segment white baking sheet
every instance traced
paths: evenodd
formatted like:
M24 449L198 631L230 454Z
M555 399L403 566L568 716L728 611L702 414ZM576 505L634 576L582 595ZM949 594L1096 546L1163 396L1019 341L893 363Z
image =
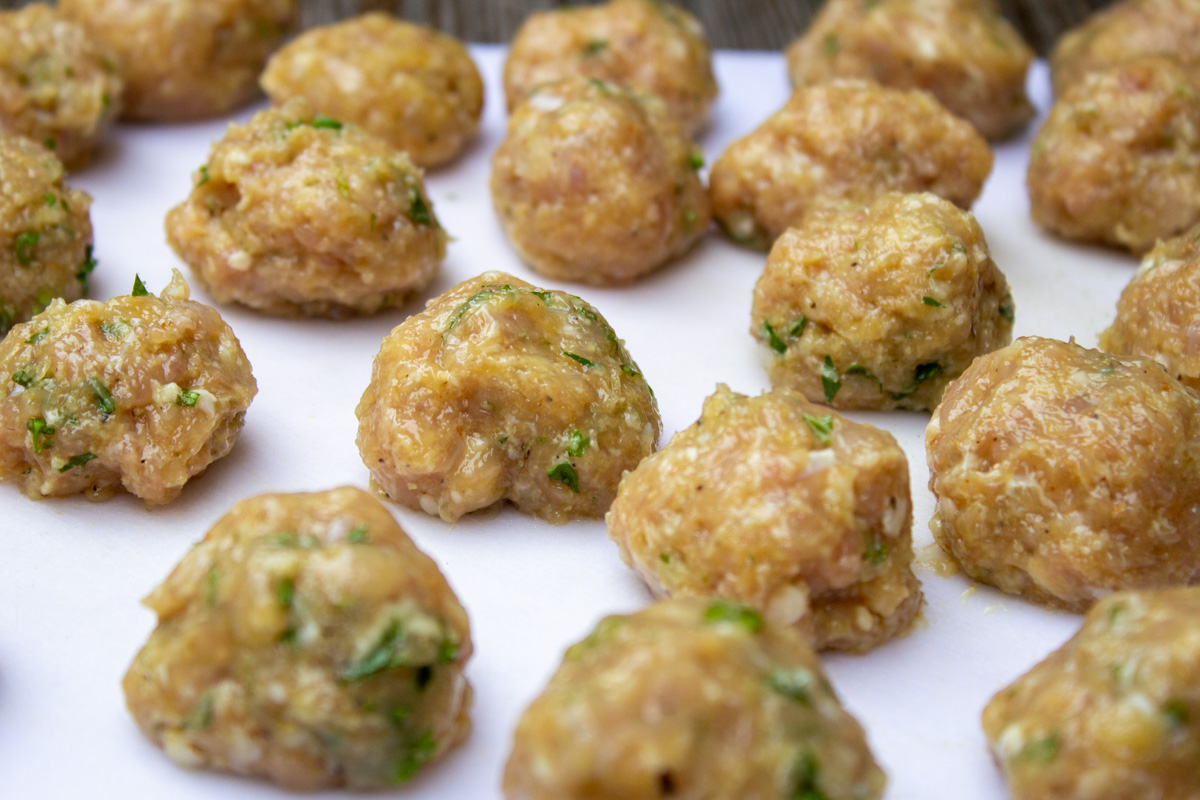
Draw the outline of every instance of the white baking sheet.
M629 288L602 291L545 281L517 262L492 213L487 186L490 156L504 134L499 48L475 48L489 90L483 133L465 159L427 178L437 213L454 238L443 271L428 292L405 308L373 318L343 322L277 320L232 307L221 309L249 355L260 390L235 449L165 508L150 512L128 495L97 505L75 498L28 501L13 484L0 484L0 798L218 798L231 791L246 799L286 795L264 782L180 769L143 738L125 711L119 679L154 623L139 601L235 501L261 492L315 490L368 481L356 449L354 411L382 337L430 297L487 269L504 269L537 284L572 289L599 307L622 337L657 393L667 436L691 423L718 381L750 394L769 387L748 329L751 290L765 259L712 233L684 260ZM620 560L600 521L555 527L507 509L475 515L453 526L395 507L396 517L444 571L470 613L477 652L467 672L477 691L470 741L400 791L409 798L495 800L514 721L555 668L564 648L584 635L600 616L642 607L650 597ZM832 656L824 660L839 693L866 728L875 753L890 776L889 798L919 800L1002 800L1005 789L985 749L977 717L991 694L1070 636L1079 621L923 568L918 568L929 602L914 632L863 657ZM1069 337L1093 347L1135 265L1126 255L1054 242L1031 225L1023 186L1030 130L1022 140L998 148L995 169L976 211L997 261L1010 280L1017 308L1016 333ZM189 191L190 177L226 124L118 127L101 161L73 180L92 194L99 266L92 282L93 298L128 293L136 271L156 293L179 264L163 240L163 215ZM716 61L722 91L711 127L701 141L711 162L731 140L753 129L788 97L782 57L777 54L720 53ZM922 444L927 415L913 413L853 414L893 432L910 457L917 549L932 542L926 525L933 509ZM1046 108L1047 77L1041 69L1030 78L1040 107Z

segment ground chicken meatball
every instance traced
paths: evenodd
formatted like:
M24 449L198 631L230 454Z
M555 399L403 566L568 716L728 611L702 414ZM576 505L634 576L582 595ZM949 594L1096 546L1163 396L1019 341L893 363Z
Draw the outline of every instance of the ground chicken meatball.
M751 331L760 344L773 385L796 389L813 401L848 409L933 409L948 383L962 373L975 357L1010 343L1015 309L1005 278L991 258L983 232L971 214L934 195L889 193L867 206L844 204L820 208L778 239L755 287Z
M829 0L807 31L787 49L790 79L795 86L815 85L836 78L865 78L896 88L929 90L949 111L971 122L988 139L1006 138L1018 132L1036 113L1025 91L1026 75L1035 55L1017 30L1000 15L992 0Z
M167 240L212 296L220 302L238 302L272 315L341 317L372 313L401 304L429 283L445 255L446 236L434 214L420 171L407 156L376 137L325 115L315 115L303 99L294 99L281 108L258 112L245 126L232 125L225 137L214 145L207 164L199 170L191 196L166 216Z
M58 6L66 16L81 24L92 37L113 51L126 87L123 117L141 120L186 120L223 115L256 97L258 76L271 53L282 43L296 16L296 0L78 0L59 0Z
M926 439L931 489L938 501L930 527L937 542L971 578L1038 603L1080 612L1114 590L1170 587L1200 581L1200 400L1154 362L1136 357L1120 357L1059 341L1029 337L979 359L949 386L928 427Z
M1125 0L1093 15L1081 25L1062 36L1050 57L1051 74L1055 95L1061 95L1090 72L1107 68L1139 56L1157 54L1175 58L1191 69L1200 69L1200 0Z
M537 86L571 76L581 76L625 86L660 97L679 126L691 136L706 126L710 107L719 90L712 71L711 52L701 25L692 15L677 6L656 0L612 0L599 6L575 6L530 15L512 41L504 68L504 84L508 108L512 112Z
M866 652L909 626L922 604L920 585L912 571L911 508L907 460L892 435L875 427L847 420L785 388L751 399L721 386L705 403L702 418L623 478L607 519L609 536L618 544L623 561L637 571L657 596L722 596L752 605L773 624L795 627L816 648Z
M384 788L403 783L468 735L471 689L462 671L473 650L466 613L435 563L418 549L379 502L359 489L344 488L318 493L261 495L235 505L186 556L144 602L158 615L158 625L122 681L127 704L140 729L180 765L264 777L289 789L308 790L329 787Z
M1041 226L1068 239L1114 245L1141 254L1153 246L1158 239L1174 236L1200 220L1200 73L1193 73L1171 59L1151 56L1129 61L1108 70L1090 73L1061 95L1032 146L1027 182L1033 219Z
M983 713L983 726L992 750L1008 779L1012 800L1078 799L1083 800L1192 800L1200 795L1200 600L1200 588L1121 593L1098 603L1089 613L1080 632L1065 645L993 698Z
M599 81L571 78L537 88L509 119L507 138L494 155L491 188L494 206L515 249L532 268L549 277L598 285L629 283L688 250L705 231L711 218L708 197L695 170L703 163L698 151L677 127L657 99Z
M341 23L311 30L272 56L259 82L276 105L296 96L304 96L317 111L360 126L408 154L421 167L435 167L454 159L475 135L482 110L484 93L481 77L465 46L453 37L379 13L372 13Z
M570 648L545 690L527 709L518 724L502 784L507 800L723 800L727 798L879 800L887 780L875 762L859 723L842 708L814 653L794 631L766 623L755 610L728 601L691 598L661 602L635 614L604 618L589 637Z
M765 249L817 205L844 199L865 204L887 192L932 192L967 210L975 202L991 169L994 156L986 141L968 123L947 112L929 93L885 88L867 82L838 80L829 84L798 89L783 109L768 118L757 130L732 144L711 168L710 187L714 216L732 238L745 245Z
M238 340L213 308L188 300L188 288L177 271L159 299L147 293L138 279L133 294L102 302L81 300L69 305L57 300L29 322L15 326L0 345L0 478L21 481L30 498L85 493L92 499L106 499L119 490L129 491L151 506L167 503L179 495L185 483L232 449L257 386Z
M63 165L53 154L31 140L0 134L0 338L14 323L27 320L44 309L53 298L60 297L70 302L86 293L88 278L95 264L92 254L91 196L63 183Z
M662 426L652 391L614 331L592 306L575 296L555 291L541 291L506 273L489 272L462 283L429 302L427 310L404 321L385 338L373 366L371 381L357 406L359 451L377 486L398 503L452 521L466 513L509 499L521 511L557 523L580 517L601 517L611 504L621 475L654 450Z
M1100 335L1100 344L1103 349L1117 354L1142 356L1159 362L1185 385L1200 393L1200 224L1183 235L1159 244L1145 259L1132 280L1122 293L1113 325Z
M20 10L0 13L0 131L25 136L42 143L71 168L85 165L120 107L123 85L111 54L87 36L80 26L65 19L48 6L37 2Z

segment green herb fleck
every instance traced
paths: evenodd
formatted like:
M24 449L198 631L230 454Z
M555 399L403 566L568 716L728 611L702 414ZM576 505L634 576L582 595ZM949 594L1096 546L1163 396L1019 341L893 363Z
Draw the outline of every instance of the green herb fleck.
M175 399L175 404L182 407L191 408L195 406L200 396L198 392L183 388L180 389Z
M478 292L459 306L451 317L442 334L448 333L452 329L475 307L486 303L498 294L514 292L513 288L508 284L499 286L492 285L484 287Z
M664 564L669 564L671 559L671 554L664 552L660 552L659 557L660 561Z
M91 388L97 405L101 411L106 414L112 414L115 410L115 405L113 396L107 386L100 380L93 376L86 380L87 385Z
M563 462L556 465L547 471L547 477L554 481L561 482L575 494L580 494L579 481L578 475L573 466L568 463Z
M820 789L820 768L816 756L811 752L806 752L802 757L795 770L790 800L829 800L828 796Z
M1011 293L1006 295L1004 299L1001 303L998 310L999 315L1005 320L1011 324L1015 322L1015 309Z
M210 567L206 575L206 588L205 599L207 607L211 608L216 606L219 598L219 574L216 567Z
M98 263L94 255L93 245L87 245L85 251L85 257L78 270L75 275L76 280L82 285L86 292L88 280Z
M32 448L35 454L41 454L44 450L52 447L52 442L43 439L43 437L51 437L55 432L55 428L47 426L43 418L37 417L30 419L27 423L27 429L30 433L32 437Z
M942 373L943 369L940 364L934 362L918 365L914 372L914 378L899 392L891 394L894 400L900 400L915 392L922 383L934 378Z
M814 676L809 670L803 669L788 670L782 669L775 669L767 674L767 685L773 691L789 699L802 705L810 705L811 701L810 690L814 684Z
M628 364L622 364L621 369L627 376L632 377L639 377L640 373L632 366Z
M135 274L135 279L131 293L131 296L135 297L148 296L153 296L146 288L139 275Z
M66 473L72 469L81 468L96 457L92 452L87 452L71 457L59 470L60 473Z
M47 193L43 198L45 205L49 207L53 207L57 202L57 197L53 194Z
M925 305L938 308L945 308L946 306L935 298L928 296L923 296L922 300Z
M395 783L400 784L408 782L419 772L422 767L432 759L437 750L437 744L430 733L424 731L411 746L397 767L395 775Z
M762 333L771 349L781 355L786 352L787 346L778 335L773 327L765 320L762 325Z
M447 664L456 660L458 656L459 652L457 643L449 639L445 639L440 642L438 649L438 658L439 662Z
M208 164L200 166L199 171L199 178L196 184L197 187L202 186L209 182L210 178Z
M293 603L294 591L294 580L289 577L284 577L278 584L276 588L276 596L279 606L284 609L290 609Z
M736 623L752 633L760 632L764 626L763 618L756 610L744 605L728 601L718 600L711 604L705 612L704 621L711 624L725 622Z
M587 368L599 366L598 364L586 358L571 352L562 351L563 355L577 362Z
M204 730L210 727L213 721L214 711L214 698L212 692L208 692L200 699L182 721L182 725L185 730Z
M567 454L573 457L581 457L587 449L590 443L590 438L577 430L570 435L567 446Z
M122 340L128 335L129 329L127 325L119 320L109 322L101 323L100 328L104 335L111 340Z
M13 382L25 388L29 388L33 384L36 378L25 370L32 368L28 367L23 367L13 374L11 378Z
M609 44L607 40L601 39L593 39L586 44L583 49L584 56L594 56L602 52L608 48Z
M1022 748L1017 757L1020 762L1033 765L1045 765L1053 762L1057 756L1061 745L1059 736L1055 731L1045 736L1031 741Z
M350 664L340 675L341 679L345 681L353 681L362 679L384 670L392 665L395 645L401 636L400 624L398 620L393 619L373 648L357 661Z
M14 241L14 252L18 262L22 266L27 266L31 264L34 258L34 250L40 238L40 234L35 231L25 231L17 236Z
M886 544L878 539L873 532L868 531L866 535L867 542L863 555L863 561L875 566L881 565L887 560L888 554L888 548Z
M828 447L832 441L832 434L834 426L834 418L832 414L819 416L816 416L804 413L804 419L816 437L819 443L824 447Z
M809 323L809 318L806 316L801 316L800 318L794 321L788 332L791 338L801 338Z
M57 142L54 137L46 137L43 141L43 145L48 149L52 151L56 150Z
M702 150L698 146L694 146L689 150L688 157L688 164L691 169L698 170L704 167L705 163L705 158Z
M953 242L952 249L961 253L966 254L967 250L964 244L960 241Z
M823 52L829 56L836 55L840 48L839 41L836 34L829 34L824 38L822 46Z
M547 291L539 291L535 290L531 293L540 299L548 306L553 306L554 293Z
M833 364L831 357L826 356L820 370L820 374L825 398L827 402L832 402L842 387L840 376Z
M410 197L410 204L408 216L414 224L429 227L434 226L434 219L429 206L425 199L416 187L410 187L409 193Z
M364 526L357 526L348 533L346 540L349 543L363 543L367 541L368 537L368 529Z
M1185 702L1181 700L1171 700L1164 706L1164 713L1169 727L1173 729L1178 729L1184 727L1189 723L1190 717L1190 713L1189 708Z
M36 345L43 341L49 333L49 326L45 326L30 337L25 340L25 344Z
M873 382L878 386L880 392L882 393L883 389L881 380L868 368L858 363L851 365L846 371L846 375L851 375L858 376Z
M318 116L311 122L312 128L322 129L341 130L343 127L343 123L324 114Z

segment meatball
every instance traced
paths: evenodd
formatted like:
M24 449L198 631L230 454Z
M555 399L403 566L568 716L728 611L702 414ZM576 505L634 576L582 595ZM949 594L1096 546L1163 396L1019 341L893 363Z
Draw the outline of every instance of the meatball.
M404 22L382 13L372 13L342 23L312 30L293 41L270 59L259 83L277 105L297 96L305 97L315 110L358 125L408 154L417 165L435 167L453 160L476 134L483 105L484 90L480 74L465 47L456 39L432 29Z
M1159 362L1185 385L1200 393L1200 224L1182 236L1160 243L1146 258L1132 280L1122 293L1113 325L1100 335L1100 344L1103 349L1117 354L1142 356Z
M847 409L933 409L948 383L962 373L974 358L1010 343L1015 309L1004 276L991 258L982 230L971 214L934 195L888 193L866 206L847 204L820 208L777 240L754 290L751 331L761 346L773 386L793 387L811 400Z
M494 155L491 182L493 202L505 230L520 256L537 272L552 278L599 285L628 283L682 254L700 238L710 221L709 199L695 170L703 163L698 151L672 121L666 108L655 98L595 80L570 78L537 88L509 119L507 137Z
M672 118L689 134L695 134L705 126L718 89L712 70L711 53L701 25L692 15L677 6L656 0L611 0L603 5L565 8L530 15L512 40L503 74L508 110L513 111L537 86L571 76L580 76L631 87L640 93L656 94L666 105Z
M761 611L772 624L795 627L817 649L867 651L908 627L921 607L922 593L912 570L911 509L907 460L892 435L875 427L847 420L785 388L751 399L721 386L706 400L701 418L623 478L607 519L609 536L618 544L623 561L638 572L657 596L722 596L746 603Z
M1120 357L1059 341L1029 337L979 359L949 386L926 431L926 448L936 508L930 527L937 542L971 578L1041 604L1080 612L1115 590L1170 587L1200 581L1200 400L1155 363L1138 357Z
M122 681L127 704L139 727L179 765L264 777L290 789L309 790L327 787L384 788L405 782L468 735L471 689L463 673L472 651L467 615L435 563L418 549L379 502L359 489L344 488L318 493L261 495L238 503L187 554L145 601L159 622Z
M604 618L589 637L568 650L558 671L520 719L502 782L507 800L658 800L665 797L711 800L719 798L826 798L830 800L879 800L887 780L875 762L859 723L842 708L814 653L793 631L765 623L755 610L726 601L693 599L666 600L636 614Z
M1008 778L1012 799L1077 798L1091 800L1129 800L1133 799L1186 800L1200 796L1200 636L1200 588L1180 589L1122 593L1097 603L1089 613L1081 630L1065 645L993 698L983 713L983 724L991 749Z
M80 26L65 19L47 5L35 3L16 11L0 12L0 131L25 136L42 143L71 168L85 166L120 107L124 84L119 76L111 53L91 40Z
M968 123L947 112L929 93L885 88L867 82L838 80L829 84L798 89L783 109L769 117L756 131L730 145L710 171L710 194L715 218L737 242L766 250L786 229L798 224L813 207L843 199L865 204L885 192L932 192L967 210L978 196L992 167L993 155L987 143Z
M1060 96L1032 146L1027 181L1033 219L1041 226L1068 239L1119 246L1139 255L1152 247L1158 239L1173 236L1200 221L1200 77L1169 58L1151 56L1129 61L1107 70L1089 73Z
M92 227L90 219L91 196L65 185L63 165L53 154L31 140L0 134L0 338L16 323L27 320L44 309L55 296L72 302L86 293L88 277L96 263L92 256Z
M220 116L252 100L257 95L257 79L270 54L282 43L296 16L296 0L72 0L59 0L58 6L64 15L81 24L93 38L112 50L126 86L123 116L130 119L168 121Z
M948 110L972 123L988 139L1006 138L1018 132L1036 113L1025 91L1026 75L1035 55L1015 28L1000 15L992 0L882 0L868 4L858 0L829 0L807 31L786 50L790 77L795 86L815 85L836 78L863 78L901 89L923 89L932 93Z
M30 498L87 493L90 499L108 499L117 490L129 491L151 506L164 504L178 497L185 482L231 450L257 387L248 361L233 333L213 308L188 300L188 288L177 271L159 299L151 295L136 280L133 294L106 301L52 302L43 313L13 328L0 345L0 375L9 376L0 389L0 479L20 480Z
M558 524L577 517L602 517L613 500L620 476L654 450L662 425L652 391L616 333L590 304L564 292L539 290L506 273L489 272L462 283L429 302L426 311L408 318L385 338L373 366L371 380L356 409L359 425L356 444L375 482L391 499L448 521L506 499L522 511Z
M1200 0L1124 0L1091 16L1086 22L1062 36L1050 57L1051 74L1055 95L1061 95L1090 72L1106 68L1142 55L1157 54L1173 57L1192 69L1200 68Z
M419 170L408 157L372 135L324 115L314 115L305 100L296 98L281 108L259 112L244 126L232 125L224 138L213 146L208 162L197 174L191 196L166 216L167 240L218 302L238 302L270 315L339 317L372 313L401 304L429 283L444 257L447 237L435 216Z

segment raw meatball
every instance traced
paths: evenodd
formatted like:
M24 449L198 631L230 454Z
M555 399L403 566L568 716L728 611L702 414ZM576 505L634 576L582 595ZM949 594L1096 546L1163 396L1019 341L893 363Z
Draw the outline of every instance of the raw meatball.
M0 134L0 338L17 322L24 321L43 310L55 296L71 302L86 293L88 277L95 264L92 254L91 196L63 184L63 165L55 156L38 144L22 137Z
M466 613L435 563L420 551L379 502L359 489L343 488L319 493L262 495L239 503L215 525L144 602L158 616L158 625L122 681L127 704L139 727L179 765L260 776L297 791L342 786L366 790L402 784L468 735L471 689L462 671L473 650Z
M931 488L938 502L930 527L939 545L956 560L970 577L1038 603L1080 612L1115 590L1166 587L1200 581L1200 400L1155 363L1138 357L1120 357L1059 341L1029 337L979 359L949 386L926 431Z
M983 713L983 726L992 750L1008 779L1012 800L1043 800L1047 798L1077 798L1081 800L1191 800L1200 794L1200 593L1198 588L1122 593L1098 603L1089 613L1080 632L1065 645L993 698Z
M683 253L704 233L711 216L707 194L696 173L703 160L655 97L639 96L614 85L578 77L537 88L509 119L507 138L494 155L491 187L494 206L517 252L539 273L554 278L599 285L628 283Z
M921 590L911 568L911 510L908 467L904 453L888 432L843 418L784 388L753 399L733 392L723 385L705 403L701 419L624 477L607 518L609 536L618 544L624 562L636 570L657 596L720 596L751 604L773 624L795 627L817 649L867 651L908 627L922 604Z
M711 170L710 190L715 218L738 243L764 249L817 205L843 199L866 204L885 192L932 192L968 210L991 170L993 157L989 144L968 123L947 112L928 92L884 88L868 82L838 80L829 84L798 89L783 109L768 118L756 131L730 145Z
M277 105L297 96L305 97L315 110L360 126L408 154L421 167L435 167L454 159L475 135L483 105L484 88L478 70L463 44L451 36L377 12L307 32L271 57L259 83Z
M1002 17L991 0L829 0L807 31L786 50L791 81L796 87L817 84L836 78L866 78L895 88L928 90L951 112L970 121L985 138L998 139L1016 134L1036 113L1025 91L1026 76L1034 55L1017 30Z
M711 52L701 25L692 15L677 6L655 0L612 0L605 4L588 7L573 7L532 14L524 23L511 43L504 69L504 84L509 112L514 110L537 86L571 76L581 76L630 87L638 91L658 95L670 110L670 116L690 135L706 126L710 107L718 91L711 64Z
M1200 77L1169 58L1143 57L1100 72L1089 73L1060 96L1032 146L1027 182L1034 221L1065 238L1124 247L1137 254L1150 249L1158 239L1176 235L1200 220Z
M1099 338L1102 349L1118 354L1143 356L1159 362L1186 386L1200 393L1200 226L1196 226L1182 236L1160 243L1147 257L1121 296L1115 321Z
M73 168L85 165L120 107L123 85L111 53L88 38L80 26L63 18L47 5L36 3L17 11L0 12L0 131L29 137L53 150L64 163Z
M406 320L385 338L373 366L371 380L358 405L357 447L376 484L393 500L449 521L506 499L523 511L558 524L579 517L602 517L613 500L620 476L654 450L662 426L652 391L614 331L592 306L572 294L539 290L506 273L489 272L462 283L429 302L427 310Z
M0 374L8 379L0 390L0 478L20 480L30 498L87 493L90 499L106 499L119 490L129 491L152 507L177 498L185 482L231 450L257 387L248 361L233 333L213 308L188 300L188 288L177 271L159 299L147 293L138 280L133 295L67 304L58 299L31 321L16 326L0 344Z
M372 135L323 115L316 115L299 97L280 108L257 113L245 126L232 125L197 174L191 196L166 216L167 239L213 297L221 302L238 302L272 315L341 317L371 313L399 305L430 282L445 254L446 236L435 216L419 170L404 154Z
M751 608L719 600L684 599L661 602L639 613L604 618L589 637L571 648L545 690L526 710L517 727L502 785L507 800L724 800L730 798L856 800L879 800L887 779L876 764L859 723L842 708L811 649L793 631L768 624Z
M889 193L865 207L847 204L817 210L777 240L754 292L751 331L760 344L773 385L796 389L812 400L845 409L933 409L947 386L978 356L1010 343L1015 308L1004 277L990 256L984 234L972 215L933 195Z
M256 97L258 76L271 53L284 41L296 15L296 0L62 0L58 8L114 53L120 72L126 83L123 117L142 120L185 120L223 115Z
M1084 23L1061 37L1050 57L1051 74L1055 95L1061 95L1090 72L1107 68L1138 56L1156 54L1173 57L1192 69L1200 69L1200 0L1125 0L1093 15Z

